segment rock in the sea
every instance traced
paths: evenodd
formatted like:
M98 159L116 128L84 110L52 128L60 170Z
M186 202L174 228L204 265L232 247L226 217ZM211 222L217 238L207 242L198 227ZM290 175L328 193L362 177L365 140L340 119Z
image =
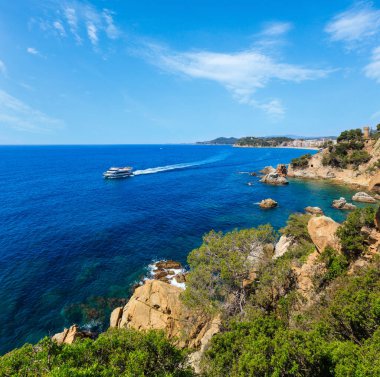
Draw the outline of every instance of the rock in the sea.
M266 209L273 208L277 207L278 203L274 200L270 198L262 200L259 204L260 207Z
M274 252L273 259L276 259L280 257L286 253L289 249L290 247L294 245L295 241L296 240L292 237L286 236L287 235L282 235L276 245L275 248Z
M353 201L355 201L367 203L376 203L377 201L375 198L364 192L357 192L352 198Z
M356 209L356 206L351 203L347 203L346 199L342 197L338 199L333 201L332 203L332 207L337 209L346 210L352 210Z
M380 200L380 194L375 194L374 197L376 200Z
M180 273L176 275L175 278L175 279L177 283L186 283L186 273Z
M329 217L323 216L319 216L310 218L307 228L312 241L320 253L324 251L327 246L331 247L337 250L341 248L338 237L336 236L336 232L340 225Z
M267 183L265 184L280 185L285 185L289 183L285 176L281 175L276 172L272 172L267 174L260 179L260 182Z
M305 212L313 215L324 215L324 213L322 209L318 207L315 207L309 206L305 208Z
M277 174L279 174L281 176L285 177L287 174L287 168L285 164L278 164L276 170Z
M156 267L159 269L181 269L182 267L181 263L171 260L167 260L169 261L160 261L156 263Z
M78 326L74 324L69 329L65 328L63 332L59 333L56 334L52 336L52 340L56 342L58 344L72 344L75 340L85 338L92 338L96 335L94 333L87 331L81 331Z
M184 275L185 271L182 267L181 263L171 260L166 261L164 260L155 263L150 267L152 267L151 274L150 278L172 284L184 289L185 287L185 281L184 276L179 275Z
M270 173L275 173L276 171L277 170L273 167L271 166L267 166L265 167L261 170L260 171L261 174L266 175Z

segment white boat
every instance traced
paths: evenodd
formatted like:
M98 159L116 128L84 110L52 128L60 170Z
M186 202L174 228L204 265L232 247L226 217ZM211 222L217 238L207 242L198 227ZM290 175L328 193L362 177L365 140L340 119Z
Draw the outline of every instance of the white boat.
M112 167L103 173L103 177L107 179L116 179L125 178L129 177L133 175L133 168L131 167Z

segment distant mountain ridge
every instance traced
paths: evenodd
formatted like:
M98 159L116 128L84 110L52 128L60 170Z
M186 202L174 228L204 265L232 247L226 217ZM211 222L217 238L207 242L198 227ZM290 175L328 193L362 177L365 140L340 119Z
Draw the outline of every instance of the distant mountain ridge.
M276 145L279 140L287 141L298 140L311 140L332 139L336 139L336 136L306 136L292 135L273 135L261 137L243 137L239 138L233 137L219 137L209 141L202 141L196 142L196 144L207 145L228 145L243 144L244 141L251 140L255 140L255 144L266 144L266 142L269 142L268 145L273 143L274 140Z
M239 139L234 137L218 137L218 138L208 141L197 142L196 144L217 145L232 145L236 143Z

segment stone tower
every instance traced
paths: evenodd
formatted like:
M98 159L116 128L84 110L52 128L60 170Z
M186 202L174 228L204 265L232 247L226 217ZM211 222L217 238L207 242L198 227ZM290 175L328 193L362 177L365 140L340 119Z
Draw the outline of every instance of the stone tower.
M364 139L369 139L370 137L370 127L366 126L364 127L363 128L363 135Z

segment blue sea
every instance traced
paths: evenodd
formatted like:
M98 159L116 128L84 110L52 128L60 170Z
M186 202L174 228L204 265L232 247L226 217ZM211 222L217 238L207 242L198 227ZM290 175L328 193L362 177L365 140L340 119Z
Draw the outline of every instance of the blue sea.
M107 327L109 311L114 307L124 303L131 293L131 287L147 273L147 267L153 260L174 259L186 264L186 255L201 244L203 235L211 229L225 232L237 228L252 227L270 222L276 228L282 227L290 213L303 210L306 205L320 206L328 214L340 222L346 214L330 208L331 201L341 196L348 198L354 193L350 189L322 182L292 180L286 188L260 184L257 177L250 176L245 172L258 171L267 165L285 163L309 151L293 149L235 148L227 146L179 145L118 145L114 146L16 146L0 147L0 343L0 353L62 330L66 326L76 323L101 330ZM132 165L137 171L136 176L123 180L104 180L101 173L112 166ZM279 207L272 210L260 210L258 201L269 197L279 201Z

